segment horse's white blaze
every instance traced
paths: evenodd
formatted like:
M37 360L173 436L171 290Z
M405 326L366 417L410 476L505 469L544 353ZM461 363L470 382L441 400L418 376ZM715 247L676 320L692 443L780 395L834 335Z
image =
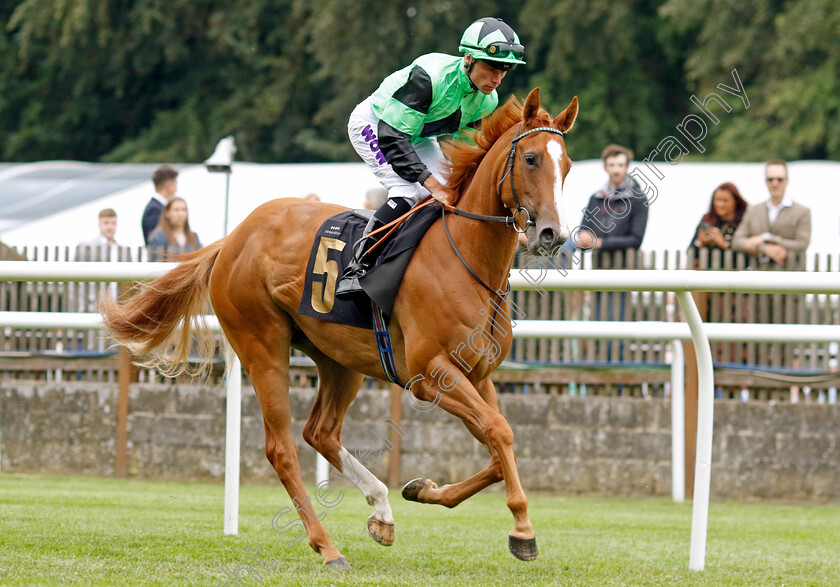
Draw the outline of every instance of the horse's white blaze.
M563 178L560 165L563 155L563 147L559 140L553 138L549 140L546 148L553 166L555 179L554 184L554 201L558 216L561 233L560 237L568 238L569 232L566 216L566 209L565 202L563 198Z
M393 524L394 520L388 499L388 490L386 485L378 479L363 466L346 448L342 447L339 452L339 456L342 463L347 463L351 465L359 479L357 485L364 495L369 504L373 506L375 519L388 524Z

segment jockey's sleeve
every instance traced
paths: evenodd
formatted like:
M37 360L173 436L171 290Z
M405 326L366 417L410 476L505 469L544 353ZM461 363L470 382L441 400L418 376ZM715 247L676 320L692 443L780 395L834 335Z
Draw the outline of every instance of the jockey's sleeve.
M404 84L395 91L386 105L381 115L378 130L379 147L394 170L399 176L409 182L423 183L431 174L412 146L412 137L420 134L432 102L433 90L431 77L422 67L415 65L411 70Z
M379 146L386 159L396 173L403 179L409 182L423 183L431 174L426 165L422 162L411 144L410 135L401 132L383 120L380 120L378 127Z

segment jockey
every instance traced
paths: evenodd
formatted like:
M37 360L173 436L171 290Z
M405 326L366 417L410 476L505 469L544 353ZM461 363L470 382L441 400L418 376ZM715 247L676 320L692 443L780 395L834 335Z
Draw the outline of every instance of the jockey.
M348 125L351 143L389 193L389 198L374 214L365 229L365 238L356 246L354 259L345 272L335 293L340 296L349 296L361 291L359 280L375 262L375 256L365 254L382 235L366 236L372 231L400 217L413 207L419 199L430 194L440 202L447 199L443 176L444 160L437 136L455 133L468 126L474 126L498 106L497 88L508 71L523 62L524 48L514 30L499 18L485 17L473 22L463 34L459 48L464 57L435 53L420 56L411 65L388 76L374 93L358 105L351 114Z

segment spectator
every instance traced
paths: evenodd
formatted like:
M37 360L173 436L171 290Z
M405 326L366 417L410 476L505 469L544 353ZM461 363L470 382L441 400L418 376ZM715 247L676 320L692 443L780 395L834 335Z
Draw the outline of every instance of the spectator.
M691 242L691 246L716 248L728 251L731 247L731 240L743 217L748 205L734 184L726 181L714 190L708 211L702 218L695 232Z
M364 208L370 210L377 210L384 204L388 197L389 192L386 188L379 186L381 187L373 187L367 190L365 199Z
M648 216L648 206L643 192L637 182L627 174L630 162L633 157L632 150L613 144L606 147L601 156L609 180L591 196L584 213L579 230L573 231L575 239L570 239L570 248L576 246L582 249L602 251L599 259L613 265L613 253L620 251L625 253L640 248L645 232Z
M569 239L562 249L564 261L571 257L575 247L587 250L596 250L599 254L592 260L601 268L626 268L628 251L639 249L644 236L648 217L647 200L639 185L628 173L629 164L633 157L633 151L612 143L603 150L601 157L608 178L604 185L590 197L580 225L573 233L574 237ZM627 292L596 292L593 299L595 320L626 320ZM624 359L624 341L620 341L615 355L612 343L607 344L606 360L611 362L615 356L619 362ZM602 342L596 341L595 348L600 350ZM618 386L617 393L622 395L622 387ZM601 312L605 305L606 313Z
M99 235L93 239L81 242L77 245L74 258L75 261L115 261L120 258L119 251L120 247L114 238L117 227L117 214L112 208L107 208L100 211L98 217ZM102 295L107 291L115 300L117 296L117 283L80 283L70 284L69 305L72 310L78 312L95 311L97 297Z
M785 267L791 255L803 255L793 266L804 269L804 253L810 243L811 227L811 213L809 208L795 202L786 192L788 184L787 166L784 160L776 159L768 162L765 167L765 179L771 198L764 203L752 206L745 213L742 221L732 239L732 245L735 250L745 252L759 258L759 263L769 268L772 261L772 268Z
M189 225L187 205L181 197L173 197L165 205L156 229L151 233L148 244L150 261L164 261L171 260L170 256L174 254L189 252L200 249L202 245L196 233L192 232Z
M117 255L118 245L115 239L115 234L117 227L117 215L115 211L109 207L100 211L98 215L99 219L98 223L100 234L92 240L79 242L76 249L75 260L78 261L117 260Z
M144 210L141 223L145 245L149 246L149 237L151 233L158 225L162 210L169 200L173 198L177 191L177 180L178 172L165 164L156 170L152 177L152 179L155 189L155 193L146 206Z
M714 190L708 211L702 218L694 234L689 249L693 249L696 254L690 261L694 269L720 269L727 264L710 259L701 259L698 250L702 247L712 250L717 249L723 251L732 250L731 243L733 235L741 222L748 205L734 184L727 182L720 185ZM745 299L740 305L736 296L731 293L722 293L694 292L693 297L704 322L746 322L748 309ZM746 347L741 345L714 343L711 347L716 360L734 362L741 360Z

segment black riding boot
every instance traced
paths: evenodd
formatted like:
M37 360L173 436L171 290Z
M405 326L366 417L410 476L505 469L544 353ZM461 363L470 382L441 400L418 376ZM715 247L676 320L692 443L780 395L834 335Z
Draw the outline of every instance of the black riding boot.
M372 246L380 240L385 233L368 236L373 231L397 219L409 211L413 205L408 199L396 197L388 199L374 214L369 224L366 228L364 239L357 244L353 260L348 264L336 289L336 295L340 297L349 297L363 291L359 281L375 263L378 253L370 255L366 254Z

